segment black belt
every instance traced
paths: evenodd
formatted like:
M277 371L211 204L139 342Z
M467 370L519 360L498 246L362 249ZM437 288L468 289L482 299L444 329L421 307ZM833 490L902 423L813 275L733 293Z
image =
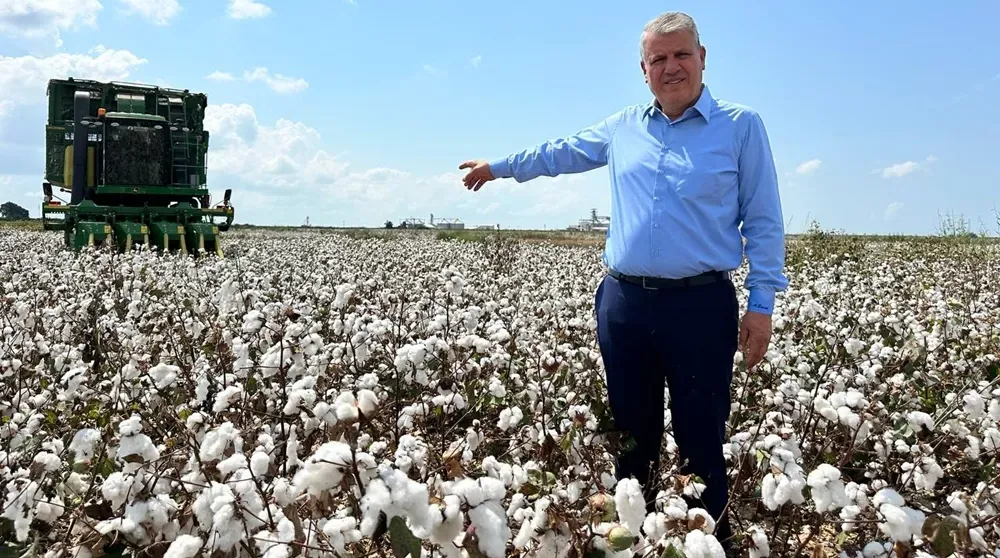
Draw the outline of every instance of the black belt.
M608 273L614 278L641 286L647 289L667 289L694 286L705 285L727 280L731 280L728 272L712 271L689 277L672 279L672 278L649 277L625 275L611 268Z

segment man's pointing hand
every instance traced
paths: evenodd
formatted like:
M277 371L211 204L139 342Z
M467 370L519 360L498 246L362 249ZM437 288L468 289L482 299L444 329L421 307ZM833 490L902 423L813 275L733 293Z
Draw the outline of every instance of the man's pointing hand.
M486 182L496 179L491 172L488 161L466 161L459 166L460 169L472 168L472 170L467 173L463 180L467 189L478 191Z

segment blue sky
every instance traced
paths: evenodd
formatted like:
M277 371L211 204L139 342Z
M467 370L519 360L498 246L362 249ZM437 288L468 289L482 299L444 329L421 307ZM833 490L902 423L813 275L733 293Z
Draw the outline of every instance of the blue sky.
M0 200L14 200L38 215L46 79L64 75L154 83L206 92L211 106L210 186L217 196L232 187L238 222L298 225L308 217L313 224L374 226L408 217L458 217L470 225L493 223L520 228L563 228L594 209L608 215L610 199L605 170L520 184L497 180L476 194L462 188L458 166L464 159L489 159L579 130L624 107L650 99L638 65L638 37L644 23L665 9L681 9L695 16L708 51L705 81L717 97L754 106L764 118L778 165L784 213L791 232L801 231L814 218L825 228L854 232L933 233L941 212L963 213L977 229L981 219L996 233L995 207L1000 210L1000 111L1000 55L994 22L1000 21L1000 3L964 1L949 4L873 2L568 2L516 0L501 2L334 0L0 0Z

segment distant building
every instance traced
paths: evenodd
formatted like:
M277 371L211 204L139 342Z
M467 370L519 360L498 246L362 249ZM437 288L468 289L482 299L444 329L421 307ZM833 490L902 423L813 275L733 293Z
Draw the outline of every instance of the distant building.
M442 219L432 222L432 227L436 229L453 230L457 230L464 229L465 227L464 223L460 220L456 218L445 218L447 219Z
M430 228L423 219L414 217L404 219L400 224L398 228L421 229L425 229Z
M570 230L592 232L606 232L610 226L610 216L601 216L597 214L597 208L591 210L591 214L589 218L579 220L577 225L571 225L566 229Z
M440 218L436 219L431 213L429 222L425 222L422 218L412 217L403 220L400 225L400 228L432 229L451 230L459 230L465 228L465 224L460 219L454 218Z

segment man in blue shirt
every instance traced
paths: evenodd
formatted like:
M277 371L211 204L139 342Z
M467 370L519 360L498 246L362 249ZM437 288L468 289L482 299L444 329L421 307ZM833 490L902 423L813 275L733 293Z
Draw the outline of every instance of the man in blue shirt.
M717 520L717 537L724 541L732 535L726 515L728 492L724 455L734 355L741 350L749 369L760 363L771 338L771 317L776 293L788 287L784 267L784 229L776 172L766 132L760 116L747 106L716 99L702 82L706 53L694 21L685 14L670 11L646 24L640 39L641 69L654 98L651 102L628 107L575 134L538 145L497 160L464 162L466 188L477 191L488 181L507 177L522 182L541 176L553 176L608 167L612 198L611 219L603 259L609 270L596 292L597 334L605 368L610 404L616 425L633 436L635 448L618 456L617 477L634 476L642 482L648 499L654 498L664 421L663 381L667 383L673 428L682 473L700 476L707 490L693 504L706 508ZM741 265L745 253L750 265L745 285L749 292L747 311L740 321L737 295L730 273Z

